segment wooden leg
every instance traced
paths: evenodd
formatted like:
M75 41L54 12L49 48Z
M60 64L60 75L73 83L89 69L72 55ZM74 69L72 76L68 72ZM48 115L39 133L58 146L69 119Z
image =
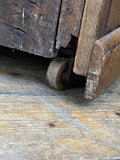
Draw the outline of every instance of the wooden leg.
M74 67L73 69L76 74L84 76L87 76L89 68L89 64L91 57L92 50L94 45L95 41L104 35L105 26L110 4L110 0L86 0L84 12L82 20L82 23L79 36L77 51L75 59Z
M95 44L93 51L92 58L90 64L87 81L85 94L85 98L89 99L93 99L98 97L113 81L115 81L116 78L120 76L120 28L119 28L114 31L108 34L102 38L96 41Z

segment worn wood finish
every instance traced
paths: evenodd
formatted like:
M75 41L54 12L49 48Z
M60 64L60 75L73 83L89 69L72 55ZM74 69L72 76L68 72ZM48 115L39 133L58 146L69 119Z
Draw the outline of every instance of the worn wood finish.
M1 0L0 3L0 45L6 46L8 47L15 48L45 57L52 57L56 55L57 54L53 52L55 44L55 40L56 34L59 15L60 4L60 0L49 0L51 1L45 0L39 0L41 1L35 0L17 0L19 1L13 0Z
M119 28L114 31L110 33L104 37L99 40L97 40L94 47L91 61L90 65L90 69L89 69L87 82L86 87L85 98L93 99L96 98L119 76L120 76L120 28Z
M77 74L81 75L86 76L88 72L91 55L92 51L95 41L101 37L104 33L104 31L106 23L108 11L109 10L110 0L86 0L84 13L83 15L82 24L79 37L78 46L75 61L74 68L74 72Z
M120 26L120 0L112 0L111 5L110 11L109 15L108 22L106 29L106 33L113 31L115 29Z
M50 64L47 71L47 75L46 76L48 81L51 86L52 87L53 87L59 90L64 90L66 89L66 85L64 83L63 79L63 75L68 66L68 61L57 57L58 58L54 58L52 62Z
M120 87L120 78L95 101L90 101L83 98L83 91L79 88L74 88L68 91L60 92L49 87L45 79L45 75L47 68L47 60L28 56L20 56L20 54L12 53L7 57L4 52L2 56L0 53L0 160L88 160L111 159L120 159Z
M58 30L57 37L56 47L58 50L61 46L63 47L67 47L67 46L71 40L72 38L72 36L78 37L79 33L80 27L82 16L83 11L84 7L85 0L62 0L62 4L60 17Z

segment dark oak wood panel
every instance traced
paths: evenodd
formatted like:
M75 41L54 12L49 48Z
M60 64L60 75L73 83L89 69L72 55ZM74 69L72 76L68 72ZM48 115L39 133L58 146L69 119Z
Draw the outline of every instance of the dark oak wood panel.
M85 0L63 0L62 3L60 18L58 32L57 37L57 41L56 48L60 49L60 46L64 47L68 47L67 46L69 43L72 37L73 36L78 37L80 28L81 21L84 8L84 6Z
M61 5L60 0L17 0L1 0L0 3L0 45L6 46L8 47L15 48L35 54L46 57L52 57L56 55L53 51L54 50L56 33L57 31L57 27L59 15L60 3Z

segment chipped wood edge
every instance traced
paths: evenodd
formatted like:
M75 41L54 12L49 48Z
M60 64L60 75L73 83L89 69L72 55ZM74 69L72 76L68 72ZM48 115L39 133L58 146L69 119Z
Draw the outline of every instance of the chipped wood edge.
M78 37L81 24L81 21L83 13L84 8L85 0L63 0L62 3L60 17L59 22L57 35L56 40L56 49L60 49L60 47L62 47L66 48L72 39L73 36Z
M92 57L90 64L86 86L85 95L84 95L86 99L94 99L98 97L120 74L120 53L119 55L120 49L120 28L119 28L114 31L108 34L102 38L96 41L94 47ZM110 68L111 66L112 68L112 69ZM114 70L115 68L115 72Z

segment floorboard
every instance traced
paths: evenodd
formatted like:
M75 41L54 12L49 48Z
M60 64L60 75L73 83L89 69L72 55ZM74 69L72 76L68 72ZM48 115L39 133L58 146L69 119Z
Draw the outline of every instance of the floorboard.
M12 53L6 55L1 53L0 56L0 160L72 160L114 159L120 159L120 77L97 99L93 101L83 99L83 88L74 88L64 92L57 91L49 87L45 77L47 66L46 60L30 57L17 56Z

